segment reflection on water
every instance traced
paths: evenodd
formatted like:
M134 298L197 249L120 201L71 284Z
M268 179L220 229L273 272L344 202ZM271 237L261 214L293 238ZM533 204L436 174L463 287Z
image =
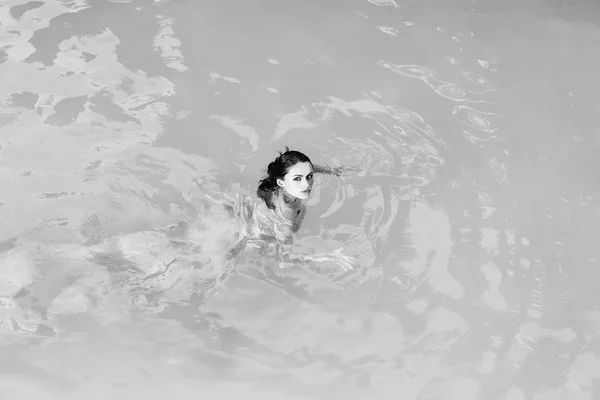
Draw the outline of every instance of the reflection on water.
M243 2L10 0L0 6L0 391L2 399L188 398L192 396L321 399L596 399L600 394L600 303L596 300L598 251L597 106L599 26L589 20L600 8L591 2L566 2L561 8L536 0L520 6L487 1L428 4L382 0L339 2ZM230 266L224 258L241 233L238 222L205 195L251 196L266 164L284 144L306 152L316 163L359 166L359 171L344 177L320 176L295 246L297 252L328 252L340 247L360 261L359 269L347 273L329 265L281 269L272 258L248 249Z

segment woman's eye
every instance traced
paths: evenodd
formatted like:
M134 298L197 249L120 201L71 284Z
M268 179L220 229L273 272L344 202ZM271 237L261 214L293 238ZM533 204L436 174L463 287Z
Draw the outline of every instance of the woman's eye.
M312 180L313 178L313 174L309 174L307 177L308 180Z
M300 181L300 179L301 178L298 177L294 178L294 181Z

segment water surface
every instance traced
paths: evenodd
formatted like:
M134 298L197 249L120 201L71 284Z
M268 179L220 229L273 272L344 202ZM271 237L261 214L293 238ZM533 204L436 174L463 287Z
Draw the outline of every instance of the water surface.
M591 0L510 2L357 0L319 1L59 0L37 1L5 0L0 7L0 389L1 399L127 399L198 398L324 399L513 400L596 399L600 394L600 302L598 298L599 136L600 6ZM236 260L235 273L219 285L215 280L223 272L225 252L237 241L238 227L225 211L207 199L204 194L252 195L266 165L285 145L305 152L317 163L358 166L360 171L341 178L319 176L296 251L330 251L342 246L362 267L350 274L331 268L279 268L274 261L251 252Z

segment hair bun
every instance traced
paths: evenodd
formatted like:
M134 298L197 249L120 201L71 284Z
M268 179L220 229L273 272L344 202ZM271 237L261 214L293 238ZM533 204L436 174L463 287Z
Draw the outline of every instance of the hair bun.
M272 178L276 173L275 168L276 170L276 166L277 158L276 160L270 163L269 164L267 168L267 173L269 178Z

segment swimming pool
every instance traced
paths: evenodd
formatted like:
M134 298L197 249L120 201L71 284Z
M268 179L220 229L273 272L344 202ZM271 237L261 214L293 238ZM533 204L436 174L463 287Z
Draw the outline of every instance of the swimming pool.
M0 391L1 399L130 399L186 398L336 399L594 399L600 394L600 314L598 260L599 81L600 6L591 1L406 1L392 0L320 1L62 0L32 1L5 0L0 7ZM204 193L252 194L266 164L286 145L305 152L317 163L358 166L360 171L344 177L319 176L297 249L331 250L340 246L360 260L361 268L351 274L336 270L277 269L272 260L250 255L237 260L234 273L215 290L226 250L236 241L237 226L224 211L205 200Z

